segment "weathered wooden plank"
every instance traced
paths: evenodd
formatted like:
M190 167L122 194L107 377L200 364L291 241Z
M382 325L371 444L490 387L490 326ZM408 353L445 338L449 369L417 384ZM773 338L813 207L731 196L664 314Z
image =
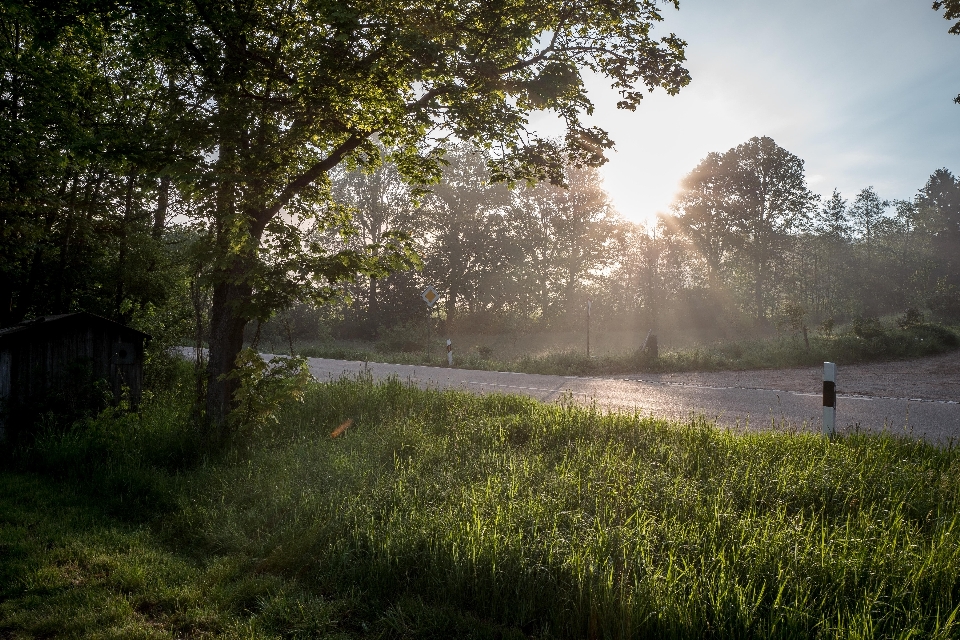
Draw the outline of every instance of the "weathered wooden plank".
M99 405L103 398L95 390L96 380L103 380L118 401L124 388L128 388L131 404L136 407L142 395L144 342L150 336L103 318L85 312L56 317L51 321L37 321L0 332L0 398L6 398L9 417L27 416L48 410L44 403L53 402L61 409L80 410L85 402ZM117 347L125 343L128 356L117 359Z

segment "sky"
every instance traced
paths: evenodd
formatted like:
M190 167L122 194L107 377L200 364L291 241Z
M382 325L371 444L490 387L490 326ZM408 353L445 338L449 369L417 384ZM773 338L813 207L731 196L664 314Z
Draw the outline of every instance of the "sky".
M779 145L804 160L810 189L827 197L836 188L850 201L864 187L873 186L883 199L911 199L933 171L943 166L960 174L960 106L951 101L960 91L960 37L947 33L951 23L930 8L932 0L681 0L680 10L666 9L660 32L673 32L687 41L687 65L693 81L675 97L660 90L648 95L636 112L616 110L617 95L599 76L587 79L588 90L597 110L586 122L606 128L617 145L603 171L606 188L619 212L629 219L645 223L668 211L681 179L711 151L725 151L755 136L771 136ZM545 134L555 127L547 116L536 116L531 124Z

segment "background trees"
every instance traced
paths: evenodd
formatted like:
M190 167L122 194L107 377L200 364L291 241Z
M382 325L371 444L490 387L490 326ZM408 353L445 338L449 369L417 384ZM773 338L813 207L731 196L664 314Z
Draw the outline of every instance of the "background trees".
M56 6L25 0L3 5L3 131L3 267L8 278L0 295L4 323L28 313L94 306L121 317L130 306L160 296L143 277L157 261L149 248L160 239L171 205L199 231L193 239L202 281L211 288L207 415L213 425L223 425L238 385L232 373L248 322L267 318L298 300L323 300L357 276L372 277L367 304L378 305L377 279L416 264L409 236L371 227L363 232L381 239L342 245L334 254L318 238L344 221L330 188L330 172L337 167L374 170L386 160L410 184L428 184L441 179L443 143L455 139L484 145L493 181L563 181L564 164L599 165L611 143L604 131L581 122L593 110L580 75L583 68L606 77L620 93L619 108L636 109L644 90L661 87L673 94L690 80L682 65L684 43L676 36L653 37L651 27L662 19L656 0L566 3L384 2L380 0L271 2L148 0L118 3L107 0ZM566 135L558 140L543 140L527 128L527 114L534 109L554 111L566 125ZM448 233L445 265L452 286L476 266L460 262L462 238ZM45 285L51 292L40 306L33 301Z
M450 149L444 180L414 208L403 209L425 265L420 273L404 275L408 291L392 303L393 318L385 317L365 335L374 339L378 328L416 318L419 327L426 317L418 294L427 283L436 286L444 296L437 307L446 334L582 328L586 299L594 299L594 321L598 327L634 329L641 340L649 329L658 329L667 339L708 340L741 335L763 335L797 323L826 328L858 318L903 312L909 306L942 319L960 318L957 274L952 271L960 246L950 230L957 179L947 170L937 170L913 201L887 202L870 186L848 200L836 189L825 199L816 198L804 183L802 161L769 139L757 138L725 152L711 153L684 179L672 215L663 215L650 227L620 219L611 207L595 168L565 168L566 189L546 184L511 189L491 183L482 149L460 146Z
M447 331L472 327L495 326L519 317L547 324L564 323L569 312L584 305L596 278L615 263L629 225L616 216L596 168L568 166L561 170L567 187L544 184L511 188L492 181L489 169L490 154L482 149L460 144L447 149L443 179L412 206L413 195L397 173L382 168L372 172L334 173L331 188L341 202L353 209L354 224L370 226L368 220L387 220L412 236L424 264L419 274L391 275L386 281L404 280L407 300L393 299L387 313L378 317L370 301L374 281L357 282L350 286L356 302L349 314L353 328L358 317L369 324L363 335L374 338L377 327L387 327L423 314L418 292L429 283L443 293L439 306ZM323 236L331 252L360 241L369 234L362 232L344 237L333 231ZM380 197L380 193L398 193L396 201Z
M172 232L171 219L183 211L183 200L171 189L168 169L182 149L191 147L191 115L178 99L162 69L143 58L115 24L117 16L110 2L62 3L7 2L0 9L0 119L0 327L37 315L62 313L82 309L124 322L132 322L155 336L158 351L183 335L190 309L185 301L189 268L184 259L192 233Z
M675 215L664 220L690 244L682 258L691 273L698 273L713 294L711 303L718 325L736 324L736 318L725 313L724 301L731 302L734 314L752 312L757 320L765 315L775 320L798 306L824 327L842 320L903 311L905 307L926 308L945 319L960 319L955 303L959 276L951 270L960 251L960 238L946 239L955 225L943 220L951 220L957 181L947 169L937 170L913 201L887 202L868 186L849 203L837 190L820 202L804 184L802 161L776 146L770 138L756 138L728 152L709 154L684 180L674 208Z

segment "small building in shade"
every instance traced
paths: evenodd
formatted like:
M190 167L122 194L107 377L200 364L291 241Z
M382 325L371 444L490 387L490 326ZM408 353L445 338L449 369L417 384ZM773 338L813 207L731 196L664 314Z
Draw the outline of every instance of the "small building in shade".
M128 398L131 406L136 407L142 395L144 344L151 336L111 320L86 312L41 317L0 330L0 440L15 441L24 435L23 430L45 413L70 418L95 412L123 398Z

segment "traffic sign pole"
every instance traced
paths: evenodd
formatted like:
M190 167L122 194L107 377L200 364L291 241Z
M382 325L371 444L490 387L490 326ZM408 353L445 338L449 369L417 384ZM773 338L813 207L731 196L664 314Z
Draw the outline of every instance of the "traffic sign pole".
M592 301L588 300L587 307L587 346L586 353L588 360L590 357L590 323L591 313Z
M428 359L431 351L430 346L432 335L431 325L432 323L432 309L439 297L439 294L433 286L430 285L422 292L421 297L427 305L428 310L427 327L427 351Z

